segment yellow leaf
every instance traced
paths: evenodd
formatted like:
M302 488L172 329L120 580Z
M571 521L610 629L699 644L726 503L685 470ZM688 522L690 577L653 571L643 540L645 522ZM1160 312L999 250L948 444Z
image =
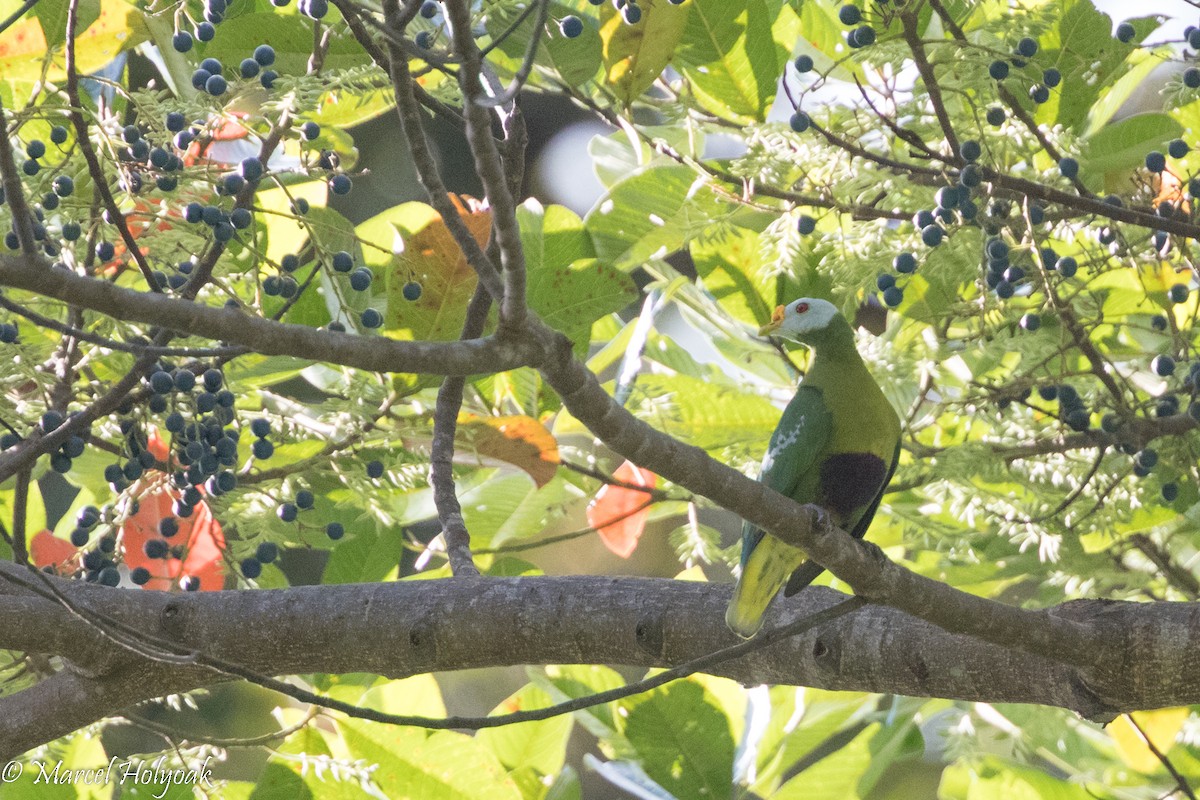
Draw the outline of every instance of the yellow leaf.
M1161 763L1147 745L1145 739L1129 719L1129 715L1123 715L1108 726L1108 732L1113 739L1122 758L1130 767L1144 773L1153 772L1161 768ZM1186 707L1133 712L1132 715L1141 729L1160 752L1165 754L1173 747L1176 736L1190 712Z

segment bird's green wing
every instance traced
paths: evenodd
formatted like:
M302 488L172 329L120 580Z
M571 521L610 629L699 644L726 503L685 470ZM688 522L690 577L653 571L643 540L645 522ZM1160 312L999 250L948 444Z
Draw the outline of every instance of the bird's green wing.
M775 490L800 502L814 502L819 482L819 463L831 439L832 418L819 389L802 386L787 407L772 437L764 459L760 481ZM743 529L742 570L726 613L726 622L733 631L744 637L750 637L760 628L766 608L791 575L804 561L804 552L773 537L766 537L763 531L750 523L745 523Z
M901 443L897 440L892 459L885 477L870 505L866 508L852 529L848 532L856 538L863 538L871 523L881 501L894 474L898 462ZM784 592L785 596L790 597L808 585L825 570L822 566L810 560L806 562L793 573L786 586Z
M814 481L805 479L814 475L820 457L828 445L832 430L832 416L827 408L821 391L817 388L801 386L786 408L772 436L763 462L759 480L772 489L799 502L812 502L816 500ZM744 567L751 553L765 535L764 531L746 522L743 528L743 546L741 562ZM805 486L813 486L813 497L803 497Z

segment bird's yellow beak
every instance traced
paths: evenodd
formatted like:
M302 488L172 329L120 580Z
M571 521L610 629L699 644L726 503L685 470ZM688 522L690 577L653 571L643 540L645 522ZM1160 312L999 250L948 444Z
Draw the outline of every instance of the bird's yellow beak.
M761 327L758 332L758 335L763 337L771 335L777 331L782 324L785 312L785 307L780 305L773 311L771 322Z

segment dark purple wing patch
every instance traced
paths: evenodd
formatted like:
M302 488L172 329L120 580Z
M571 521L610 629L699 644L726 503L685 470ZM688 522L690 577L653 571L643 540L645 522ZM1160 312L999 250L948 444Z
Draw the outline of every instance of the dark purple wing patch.
M821 504L832 512L841 526L852 525L856 522L855 513L871 505L877 497L888 474L888 465L876 455L867 453L841 453L828 456L820 468L820 482Z

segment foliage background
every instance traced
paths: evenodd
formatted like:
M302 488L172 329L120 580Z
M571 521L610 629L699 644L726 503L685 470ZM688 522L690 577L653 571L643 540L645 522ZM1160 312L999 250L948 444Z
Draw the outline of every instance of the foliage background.
M825 296L872 326L859 348L907 424L900 469L870 534L893 560L968 592L1036 608L1082 597L1196 600L1197 469L1192 194L1193 150L1152 174L1144 159L1176 139L1195 144L1198 102L1180 76L1191 51L1157 33L1157 18L1136 19L1128 42L1090 2L910 4L911 26L890 3L866 9L878 41L849 49L834 4L780 0L645 0L636 26L609 5L554 1L526 91L565 96L611 127L588 146L604 194L586 214L529 198L518 211L532 310L575 341L575 350L639 418L751 474L805 358L751 337L776 304L799 295ZM333 11L321 22L259 0L236 0L213 41L180 55L168 42L202 7L79 1L78 72L109 71L84 85L87 126L152 266L171 278L184 258L211 256L217 282L199 300L315 328L338 322L359 333L403 340L457 340L477 278L416 187L373 186L362 165L380 162L355 128L392 111L390 83ZM1196 780L1198 718L1189 708L1140 712L1101 728L1060 709L762 687L697 675L606 707L467 735L326 717L229 764L223 797L277 794L563 798L620 792L645 797L1161 797ZM249 353L223 364L239 430L257 416L271 420L274 455L239 463L237 491L205 498L228 548L200 564L182 559L169 577L203 569L236 589L441 578L451 572L427 522L437 516L428 474L438 380ZM531 366L467 380L454 476L477 565L488 576L625 570L596 551L638 552L635 570L724 582L736 557L737 520L671 484L625 527L589 530L630 499L603 478L636 479L562 405ZM105 507L88 547L113 540L124 579L139 556L134 499L146 508L157 484L109 485L103 468L128 457L123 419L165 432L144 391L130 413L107 415L91 426L89 448L59 478L46 457L37 462L24 521L15 511L19 477L0 488L6 529L67 541L84 505ZM48 408L78 409L133 368L135 357L102 344L81 346L68 381L45 367L64 355L62 328L34 325L10 307L21 337L0 367L4 425L25 436ZM0 91L17 155L64 120L63 0L47 0L0 36ZM144 289L127 251L97 260L94 244L114 240L73 134L24 188L41 206L53 254L81 273ZM241 686L187 698L200 712L139 711L137 723L191 744L170 758L237 751L226 740L304 721L307 712L289 705L266 715L263 697ZM486 711L497 681L421 676L397 682L369 675L303 676L307 685L337 699L409 715ZM117 136L134 121L154 143L168 142L167 111L202 121L207 134L236 118L244 134L186 165L175 189L134 191ZM252 195L254 224L222 249L208 229L179 221L186 202L217 203L213 185L272 134L281 142L267 180ZM602 666L530 667L498 710L526 709L612 687L636 676ZM500 84L518 74L534 25L521 4L500 0L472 8ZM270 93L245 80L222 98L190 90L190 72L203 56L234 65L264 41L274 46L280 78ZM115 725L50 744L48 753L82 767L162 745ZM145 328L14 289L4 294L21 307L120 343L151 333ZM934 209L967 168L953 142L979 141L985 177L970 199L943 207L944 242L930 247L912 217ZM1180 64L1155 110L1124 117L1119 110L1163 64ZM265 290L294 252L306 287L291 303ZM343 249L375 273L369 291L354 291L330 263ZM461 104L456 82L432 68L418 83L438 103ZM346 172L371 196L357 207L329 193L329 176ZM987 75L1025 36L1039 47L1001 82ZM243 563L269 541L284 556L249 579ZM77 190L54 210L44 202L56 175L71 175ZM39 674L16 652L8 693L33 685ZM434 36L434 67L446 36L440 11L409 30ZM316 507L285 523L276 512L307 489ZM885 318L878 298L881 273L904 289ZM1051 68L1062 75L1044 103L1029 98ZM472 207L467 223L485 244L489 212ZM916 273L899 275L890 265L899 252L916 254ZM568 39L553 22L574 13L584 34ZM69 220L84 224L86 246L62 239ZM708 141L735 142L737 156L712 157ZM314 31L334 30L313 70ZM799 107L815 124L800 132L785 121ZM367 307L383 313L379 334L361 323ZM991 238L1007 243L1007 264L988 256ZM322 125L315 141L298 136L298 120ZM1078 159L1079 179L1064 177L1060 157ZM195 399L179 395L170 406L195 414ZM440 141L447 155L463 148L449 131ZM1156 355L1173 359L1172 375L1151 366ZM792 60L803 54L817 67L800 75ZM344 540L325 537L328 522L344 525ZM1175 284L1193 290L1179 303L1167 294ZM533 547L579 529L553 550ZM998 127L985 119L995 106L1007 109ZM474 175L449 188L472 192Z

